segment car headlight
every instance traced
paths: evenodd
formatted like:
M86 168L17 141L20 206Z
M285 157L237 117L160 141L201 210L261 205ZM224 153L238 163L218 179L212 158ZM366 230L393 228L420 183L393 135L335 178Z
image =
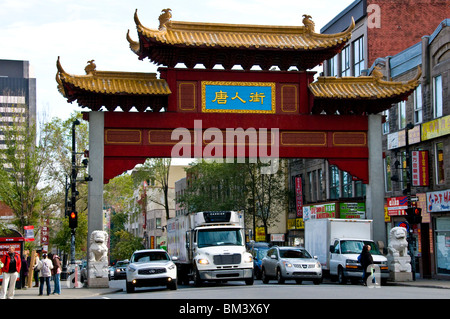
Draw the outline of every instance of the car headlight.
M250 263L254 260L253 259L251 255L247 255L244 259L244 263Z
M132 266L129 266L128 268L130 272L135 272L137 269Z
M349 259L347 259L346 262L348 264L354 264L359 263L357 260Z
M167 267L169 268L167 269L172 270L176 267L175 264L172 264Z
M315 268L316 267L317 268L321 268L321 266L320 262L316 262Z
M286 267L292 267L292 264L291 263L287 261L283 261L283 263L285 266Z
M209 261L207 259L201 258L202 259L198 259L197 262L199 264L204 265L208 265L209 263Z

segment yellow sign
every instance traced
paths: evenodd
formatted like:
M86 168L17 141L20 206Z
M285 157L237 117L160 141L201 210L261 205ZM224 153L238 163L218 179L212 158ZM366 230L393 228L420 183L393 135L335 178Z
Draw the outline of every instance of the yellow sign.
M445 135L450 134L450 115L440 118L436 119L432 121L428 122L422 124L422 141L434 138Z
M261 241L266 241L266 238L265 231L264 227L256 227L255 232L256 232L255 236L255 240L256 242Z

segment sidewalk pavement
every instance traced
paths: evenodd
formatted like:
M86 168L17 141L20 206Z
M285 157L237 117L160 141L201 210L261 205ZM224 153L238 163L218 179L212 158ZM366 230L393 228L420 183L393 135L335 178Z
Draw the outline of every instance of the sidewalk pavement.
M61 295L46 295L46 286L44 286L44 295L39 297L39 288L35 287L23 289L15 289L15 299L82 299L89 298L105 294L109 294L119 292L121 292L123 289L115 287L103 288L75 288L67 286L66 282L62 281L61 284ZM426 279L416 279L415 281L403 282L388 282L387 286L407 286L427 288L435 288L450 289L450 280ZM52 291L53 289L53 282L51 282Z

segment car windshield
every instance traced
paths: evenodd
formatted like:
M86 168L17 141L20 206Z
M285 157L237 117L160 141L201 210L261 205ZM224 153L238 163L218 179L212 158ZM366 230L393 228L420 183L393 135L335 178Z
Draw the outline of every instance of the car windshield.
M377 246L373 241L351 240L344 240L346 241L341 241L341 253L344 254L360 254L364 245L370 245L371 247L370 253L373 255L382 255Z
M128 265L130 263L127 261L118 261L116 265L116 267L123 267Z
M308 252L306 250L302 249L280 249L280 257L285 258L312 258Z
M240 229L234 228L229 228L225 229L217 229L199 230L198 235L198 248L212 246L233 245L237 245L242 246L242 238Z
M259 248L256 252L256 258L260 260L261 260L267 255L268 247L267 249L261 248Z
M139 252L134 254L132 258L132 262L137 263L159 261L166 261L170 260L170 258L166 252L153 251L151 252Z

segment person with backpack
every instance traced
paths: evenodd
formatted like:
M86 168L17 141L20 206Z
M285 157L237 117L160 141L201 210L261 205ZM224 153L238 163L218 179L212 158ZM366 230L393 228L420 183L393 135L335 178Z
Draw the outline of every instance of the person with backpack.
M39 288L39 296L43 295L44 282L46 283L47 289L47 295L50 295L51 291L50 280L52 274L51 271L53 268L53 264L51 260L47 258L47 254L43 253L42 258L37 266L37 270L39 270L40 285Z

